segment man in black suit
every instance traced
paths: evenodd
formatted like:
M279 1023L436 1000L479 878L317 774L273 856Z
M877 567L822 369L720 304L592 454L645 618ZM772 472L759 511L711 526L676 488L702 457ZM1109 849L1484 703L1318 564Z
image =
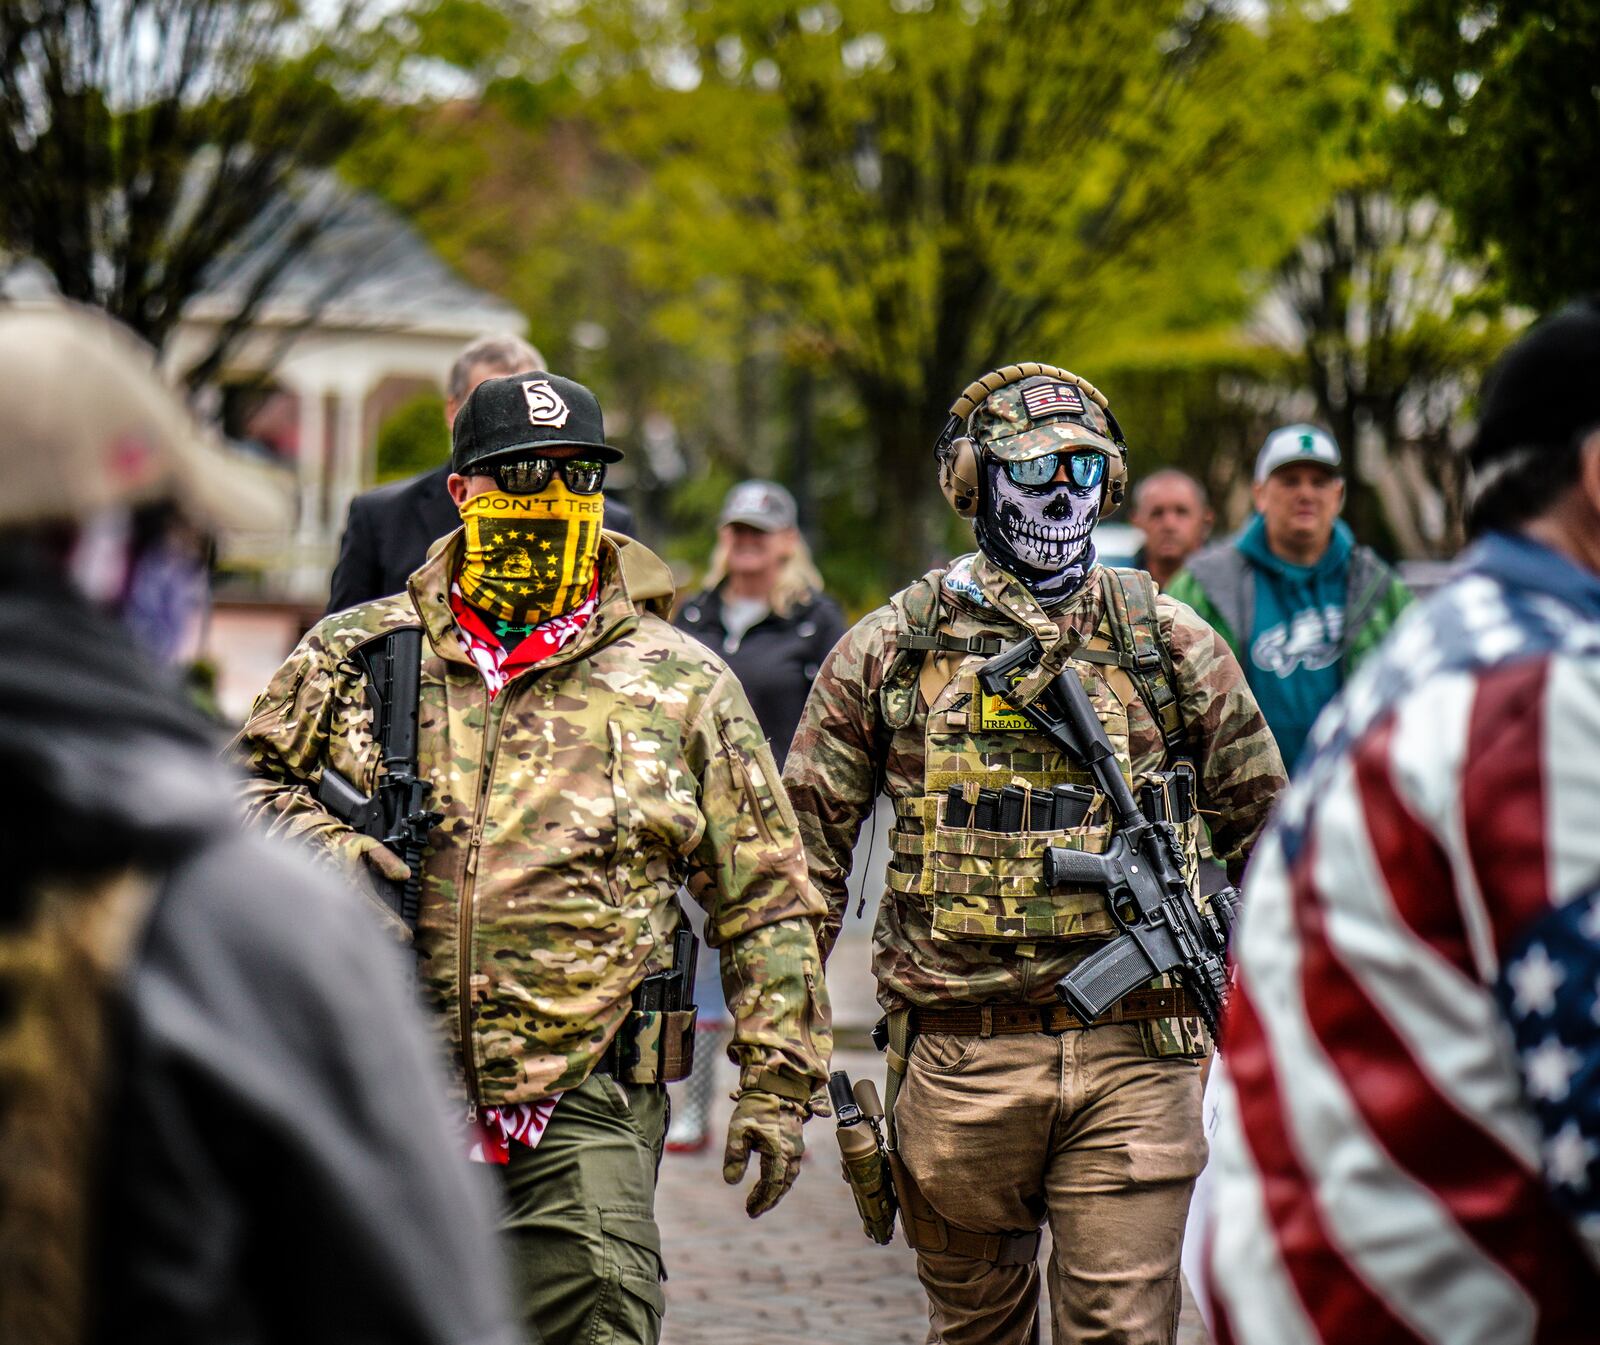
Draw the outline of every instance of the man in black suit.
M338 560L332 575L328 614L404 590L410 574L421 565L434 541L460 527L461 519L445 485L451 470L447 461L431 472L375 488L351 500ZM467 346L452 365L446 391L446 426L453 425L456 411L485 378L546 369L543 357L533 346L513 334L481 337ZM632 536L635 527L630 510L618 500L606 498L604 527Z

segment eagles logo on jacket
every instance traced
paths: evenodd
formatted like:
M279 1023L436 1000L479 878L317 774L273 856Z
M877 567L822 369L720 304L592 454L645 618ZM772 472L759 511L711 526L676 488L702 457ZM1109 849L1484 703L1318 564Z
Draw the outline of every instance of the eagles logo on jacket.
M491 697L460 639L446 595L462 551L458 533L412 576L408 591L326 618L308 633L259 698L236 744L254 778L246 786L248 810L271 830L297 836L340 865L357 865L365 840L314 802L311 785L326 762L368 792L381 772L373 711L350 653L361 643L420 618L425 632L418 731L420 773L433 784L432 806L443 815L425 857L417 946L422 994L445 1017L469 1100L487 1106L531 1101L579 1084L599 1060L626 1015L633 987L660 964L680 917L675 894L682 883L708 910L708 943L722 950L743 1085L766 1073L808 1087L825 1079L831 1034L814 928L825 910L810 888L795 820L767 745L736 679L716 656L665 621L673 584L667 566L637 542L605 537L597 611L577 640Z

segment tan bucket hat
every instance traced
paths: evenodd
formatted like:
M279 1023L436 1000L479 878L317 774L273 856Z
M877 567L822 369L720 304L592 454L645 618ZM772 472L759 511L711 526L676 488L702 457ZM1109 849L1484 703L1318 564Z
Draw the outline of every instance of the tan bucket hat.
M263 531L287 527L293 517L290 493L271 468L225 446L214 432L202 427L156 371L154 352L128 329L99 310L68 304L0 309L0 527L90 516L110 507L172 498L200 526Z

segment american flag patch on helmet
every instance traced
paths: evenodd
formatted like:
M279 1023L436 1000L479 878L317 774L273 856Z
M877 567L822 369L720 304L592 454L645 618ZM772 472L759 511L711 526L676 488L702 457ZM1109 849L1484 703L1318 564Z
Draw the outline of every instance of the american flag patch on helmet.
M1063 414L1083 414L1085 409L1079 390L1071 384L1059 382L1052 382L1032 385L1022 390L1023 403L1031 419L1037 420L1050 415Z

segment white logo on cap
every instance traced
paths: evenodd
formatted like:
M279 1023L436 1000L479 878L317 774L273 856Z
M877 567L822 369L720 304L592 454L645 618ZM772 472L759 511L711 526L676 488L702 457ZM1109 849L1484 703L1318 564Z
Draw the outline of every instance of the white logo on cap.
M570 414L569 408L553 386L544 381L525 381L522 386L528 406L530 423L537 426L542 425L558 428L564 426Z

